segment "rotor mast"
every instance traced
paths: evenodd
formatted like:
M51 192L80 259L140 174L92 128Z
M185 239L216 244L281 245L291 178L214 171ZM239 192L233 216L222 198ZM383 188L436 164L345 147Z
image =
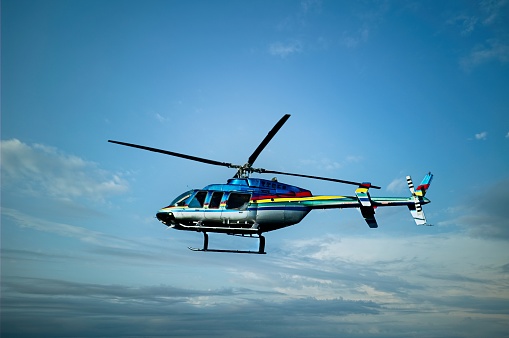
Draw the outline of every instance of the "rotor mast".
M260 154L284 124L290 117L290 114L285 114L276 124L269 132L255 150L248 159L248 160L244 165L240 166L236 166L237 172L234 178L248 178L251 172L260 172L259 169L253 168L252 166Z

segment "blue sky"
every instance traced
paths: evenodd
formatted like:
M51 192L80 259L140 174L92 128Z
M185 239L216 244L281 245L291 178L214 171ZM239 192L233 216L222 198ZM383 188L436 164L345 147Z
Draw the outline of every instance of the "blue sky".
M509 58L508 1L253 1L5 1L1 3L2 46L1 159L1 334L16 337L45 336L227 336L268 337L272 336L433 337L506 337L509 330L509 230L506 211L509 200ZM255 163L263 168L360 181L370 181L383 187L372 196L408 196L405 175L412 175L415 184L430 170L435 174L425 212L432 227L416 227L406 208L377 209L378 229L369 229L356 210L313 211L298 225L267 234L266 256L190 252L186 246L201 246L201 234L168 230L154 218L155 212L185 190L223 182L234 174L231 170L110 144L110 138L228 162L243 163L282 115L293 114ZM279 177L280 181L310 189L315 194L353 194L354 187L293 177ZM211 247L254 249L256 241L211 234Z

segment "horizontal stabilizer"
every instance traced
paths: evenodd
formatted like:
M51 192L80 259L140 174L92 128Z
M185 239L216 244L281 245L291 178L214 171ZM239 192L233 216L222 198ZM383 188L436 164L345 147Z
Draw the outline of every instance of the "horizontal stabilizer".
M368 191L370 186L362 184L358 189L356 189L355 193L361 205L360 210L363 217L370 228L377 228L378 225L374 216L375 210L372 205L372 201Z
M360 209L361 213L369 227L372 228L377 228L378 226L377 222L374 216L375 212L374 208L372 207L367 207L362 206Z

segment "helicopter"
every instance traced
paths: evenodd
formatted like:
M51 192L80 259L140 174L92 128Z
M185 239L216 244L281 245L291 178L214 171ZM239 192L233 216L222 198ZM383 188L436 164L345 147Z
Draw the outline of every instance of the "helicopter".
M415 189L410 176L405 177L412 196L406 197L371 197L368 189L381 189L369 182L360 182L256 168L252 166L260 154L289 118L291 114L285 114L274 126L243 165L232 164L136 144L110 140L108 142L172 156L212 165L236 169L235 175L224 184L210 184L201 189L192 189L181 194L168 205L160 209L156 214L156 218L169 228L177 230L201 232L203 236L203 248L187 247L193 251L225 252L236 253L265 254L265 233L297 224L313 209L326 209L357 208L370 228L378 228L374 210L379 207L398 206L407 206L417 225L428 225L422 207L431 202L425 196L433 177L430 171ZM310 190L280 182L275 178L270 180L250 177L254 173L293 176L346 184L357 186L355 196L313 195ZM259 242L258 251L240 250L210 249L208 233L222 233L227 235L258 238Z

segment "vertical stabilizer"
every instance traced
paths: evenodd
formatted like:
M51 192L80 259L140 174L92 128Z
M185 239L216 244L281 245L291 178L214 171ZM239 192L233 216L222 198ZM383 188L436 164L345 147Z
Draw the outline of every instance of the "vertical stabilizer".
M430 171L424 178L421 183L417 188L415 191L414 195L420 197L424 197L431 183L433 176Z

